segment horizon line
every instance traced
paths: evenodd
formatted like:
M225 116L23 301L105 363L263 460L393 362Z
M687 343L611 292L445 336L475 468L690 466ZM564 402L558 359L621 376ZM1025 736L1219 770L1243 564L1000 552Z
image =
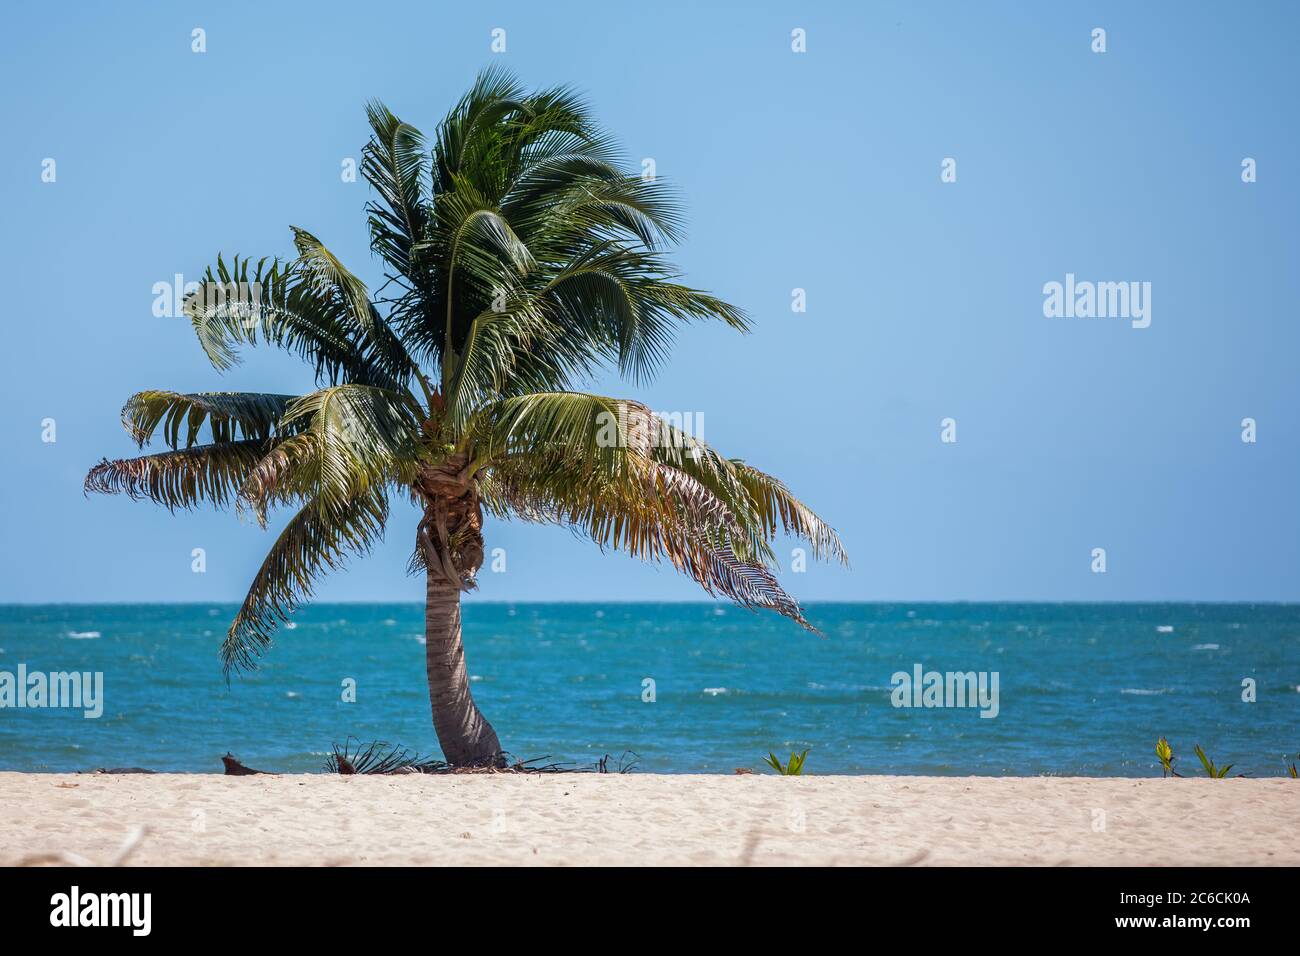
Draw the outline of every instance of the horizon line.
M1203 600L1142 598L1138 599L1065 599L904 599L814 600L800 602L803 607L835 605L1065 605L1106 606L1157 604L1201 606L1300 606L1300 601L1273 599L1211 599ZM461 604L521 605L692 605L732 607L757 613L765 608L747 608L720 600L694 599L593 599L571 600L537 599L512 600L494 599L468 599ZM237 605L242 603L241 599L204 601L0 601L0 608L114 606L118 607L151 606L201 607L216 605ZM422 607L425 602L418 600L345 599L329 601L314 601L301 605L296 611L318 606L355 605L407 605Z

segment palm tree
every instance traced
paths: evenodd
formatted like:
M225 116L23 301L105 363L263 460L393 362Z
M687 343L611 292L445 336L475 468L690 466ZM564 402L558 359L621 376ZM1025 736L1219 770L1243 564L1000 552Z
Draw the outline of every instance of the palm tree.
M598 543L651 561L666 560L704 587L747 608L770 608L812 629L774 577L771 543L778 530L805 538L817 557L845 559L837 535L773 477L716 451L636 402L576 390L593 373L610 366L640 383L666 359L676 322L716 318L743 332L748 322L738 308L678 282L659 249L679 232L679 210L661 184L621 172L609 137L594 124L583 102L566 88L527 93L507 74L487 70L440 124L431 144L377 101L367 107L372 134L361 167L378 197L367 205L372 250L382 260L387 281L374 295L313 234L294 228L294 259L219 258L184 304L201 346L218 371L237 365L239 347L266 343L295 353L315 369L318 390L305 395L145 391L128 399L122 421L140 448L160 437L166 451L99 464L87 475L86 490L148 498L171 509L234 503L263 524L273 505L298 509L270 549L220 647L226 674L251 667L320 574L369 549L384 531L391 494L407 494L421 510L410 568L425 575L427 676L435 730L447 762L458 765L500 761L503 747L471 698L461 636L461 593L472 589L484 557L483 514L570 526Z

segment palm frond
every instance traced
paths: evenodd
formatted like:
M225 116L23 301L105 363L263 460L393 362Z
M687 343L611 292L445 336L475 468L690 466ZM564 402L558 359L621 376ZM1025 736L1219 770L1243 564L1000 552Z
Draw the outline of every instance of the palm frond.
M785 592L770 569L762 565L740 560L727 545L707 550L708 564L706 574L694 569L696 579L710 594L715 591L748 610L770 609L796 622L806 629L818 633L816 628L806 620L798 603Z
M421 409L409 395L363 385L339 385L313 392L292 402L282 420L282 425L296 432L279 443L253 467L240 491L240 499L253 507L260 523L265 523L267 505L287 496L318 500L336 508L374 486L392 482L411 484L420 460Z
M802 538L812 545L814 558L836 561L848 566L847 553L837 533L806 505L794 496L781 481L736 459L730 463L739 480L743 483L770 533L774 533L779 523L782 532Z
M180 393L164 390L147 390L133 395L122 409L122 422L140 448L149 443L160 425L163 439L170 448L189 447L196 443L204 424L209 425L213 443L231 442L241 438L264 441L270 438L295 396L279 394L226 392Z
M506 70L493 67L481 72L470 89L439 125L434 148L434 191L447 192L452 189L452 177L470 171L478 175L476 185L482 188L493 182L493 173L501 164L493 159L502 156L501 143L508 130L507 120L515 113L529 113L525 88Z
M219 255L215 267L208 267L199 289L186 296L183 307L204 351L215 368L225 371L240 363L239 348L263 343L285 349L313 366L318 380L334 384L345 381L397 389L403 387L402 369L373 350L371 334L357 323L336 296L320 294L320 274L317 268L297 260L287 263L264 259L256 262L236 256L230 266Z
M427 218L424 184L428 171L428 154L423 137L417 129L401 121L382 103L374 100L367 105L367 115L374 135L363 150L362 173L381 200L367 204L372 249L402 274L411 275L414 270L412 251L415 244L424 235Z
M382 369L392 384L404 383L412 376L424 381L417 364L408 353L398 334L393 330L372 303L366 285L345 267L341 261L314 235L298 227L292 227L299 256L296 265L305 278L305 284L319 301L327 302L345 317L344 324L355 331L354 337L358 348L368 361Z
M125 494L134 499L148 499L171 510L192 508L205 503L221 508L234 498L250 472L272 445L260 438L192 446L134 458L111 461L105 459L91 469L85 480L85 493Z
M598 544L650 562L665 560L700 584L707 593L723 596L748 609L769 608L813 631L795 600L782 589L771 568L756 557L740 557L738 547L752 553L752 538L720 501L691 479L658 465L649 481L584 481L584 470L560 459L547 464L529 456L496 469L483 483L482 497L486 507L500 517L567 526Z
M558 272L543 294L557 306L565 332L581 335L627 375L637 381L647 381L668 357L677 323L695 320L718 319L740 331L748 331L749 323L743 312L714 296L673 282L674 273L660 255L602 241L583 251Z
M578 392L536 392L504 399L486 407L467 430L466 440L474 449L475 456L494 463L513 455L552 452L578 458L595 474L610 474L632 461L623 449L636 438L636 425L648 411L638 403Z
M349 553L364 554L381 538L388 514L388 498L383 486L372 486L355 497L335 504L317 498L304 505L280 533L253 579L248 592L220 647L225 673L255 667L256 658L270 646L277 625L287 620L293 610L312 595L314 583L321 572L340 569Z
M519 515L527 520L563 524L580 531L601 547L611 547L648 561L666 560L698 582L708 592L722 595L747 608L770 608L811 629L797 604L781 587L772 571L768 506L754 498L733 464L700 443L664 454L664 438L672 439L672 429L638 403L579 393L527 395L497 402L474 451L491 465L482 483L484 505L500 516ZM806 527L820 533L802 513L792 512Z
M848 566L847 553L838 534L804 503L794 496L783 482L737 459L727 459L705 443L664 420L660 425L660 439L654 446L653 457L697 479L727 503L729 508L749 516L753 526L764 539L771 539L779 531L802 539L812 545L813 556L819 560L837 561Z

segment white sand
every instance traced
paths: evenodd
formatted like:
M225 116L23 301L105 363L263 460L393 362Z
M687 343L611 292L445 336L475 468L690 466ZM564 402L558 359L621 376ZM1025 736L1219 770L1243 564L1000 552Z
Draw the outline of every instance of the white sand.
M213 775L83 775L0 773L0 866L39 855L71 853L96 863L108 862L137 825L150 828L127 860L133 864L420 864L451 865L712 864L965 864L1300 865L1300 783L1286 779L1170 779L834 777L611 775L346 777L315 775L228 777Z

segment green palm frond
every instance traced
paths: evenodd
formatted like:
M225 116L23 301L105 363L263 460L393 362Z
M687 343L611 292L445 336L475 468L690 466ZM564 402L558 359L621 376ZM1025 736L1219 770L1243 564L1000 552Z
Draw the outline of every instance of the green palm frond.
M653 248L679 234L680 208L666 185L618 170L610 138L594 125L583 103L569 90L551 90L530 95L503 71L486 71L437 130L429 201L424 201L412 178L417 175L413 131L398 149L400 123L380 104L371 105L374 132L366 172L385 200L371 209L372 244L398 272L405 292L394 305L392 323L407 342L410 353L435 359L445 391L481 388L486 370L502 368L496 355L484 363L474 326L487 320L492 301L508 297L513 316L528 315L528 360L515 369L531 384L512 390L511 374L495 375L505 395L535 388L570 389L599 362L609 362L642 381L665 360L674 323L712 317L744 330L748 326L742 314L716 297L672 282L675 271ZM458 367L470 353L475 367L462 373Z
M636 403L580 392L537 392L531 394L504 399L486 407L467 431L465 441L473 444L477 455L494 462L517 453L557 452L580 458L584 465L603 473L630 461L621 450L635 440L634 425L648 410Z
M511 224L492 202L478 193L468 181L454 176L455 190L439 196L436 206L440 236L429 243L428 248L446 248L446 269L467 272L489 286L504 273L524 273L535 265L535 260L527 245L515 232Z
M660 254L604 240L583 247L541 292L554 307L557 323L567 335L579 336L597 354L637 381L647 380L665 361L672 343L676 324L701 319L717 319L742 332L750 328L742 311L707 293L674 283L675 273Z
M558 249L566 243L581 243L594 236L635 241L649 250L678 238L682 215L665 183L627 175L602 156L598 144L596 154L580 146L573 152L538 159L521 171L502 201L502 210L513 221L523 223L527 233L548 249Z
M171 448L190 447L196 443L204 424L209 425L213 443L231 442L241 438L265 441L275 432L289 404L296 396L263 393L215 392L185 394L164 390L150 390L137 393L128 400L122 411L122 422L140 448L149 443L161 424L163 441Z
M186 296L183 306L204 351L215 368L224 371L240 364L239 347L262 343L282 348L313 365L319 381L334 383L347 381L400 389L412 368L392 351L376 348L377 333L363 325L351 310L357 303L322 287L321 264L301 257L287 263L264 258L256 262L236 256L229 267L220 255L215 266L208 268L198 289ZM382 341L396 340L391 331L384 329Z
M279 443L253 468L240 491L240 499L253 507L260 523L265 523L267 505L285 497L316 499L336 508L374 486L388 483L411 484L420 462L421 408L410 396L369 386L339 385L313 392L292 402L280 424L296 432Z
M414 267L412 252L414 245L424 235L427 213L426 178L428 174L428 154L423 137L417 129L402 122L380 102L373 101L367 105L367 114L373 135L363 151L362 173L380 198L367 204L370 226L372 250L400 272L409 273Z
M555 331L542 312L538 300L529 294L505 299L498 309L489 309L472 319L445 394L446 411L453 428L462 432L471 417L487 403L499 397L550 390L556 382L564 382L584 359L581 350L567 349L555 341Z
M367 361L377 366L388 379L371 383L393 387L415 376L429 396L429 385L398 335L390 326L371 301L366 285L345 267L341 261L316 237L302 228L292 227L299 256L296 265L305 278L304 284L314 300L329 303L332 309L343 315L346 327L357 330L354 336L358 349Z
M220 652L226 672L253 667L257 657L269 647L277 624L286 620L297 605L310 598L316 578L325 571L341 569L348 554L364 554L382 537L388 514L388 498L383 486L375 486L344 502L333 504L317 499L309 502L285 525L256 574L247 595L222 644Z
M335 299L339 307L348 319L365 329L367 333L372 333L370 300L365 285L342 264L319 239L304 229L291 226L299 256L298 263L307 282L311 283L315 294L326 299Z
M502 163L496 159L508 155L503 147L515 130L525 127L536 111L530 109L526 90L508 71L494 67L481 72L470 89L439 125L434 148L435 161L433 175L435 192L445 193L453 190L452 176L472 172L481 191L499 179ZM572 126L582 121L576 114L560 120L563 125Z
M236 255L229 266L219 253L215 266L207 267L199 289L184 296L183 312L190 319L201 347L213 366L219 370L228 370L239 363L238 344L255 344L260 329L267 341L295 350L304 357L317 353L339 352L344 348L344 329L327 327L314 316L299 318L289 308L291 282L286 265L278 259L263 258L256 261Z

